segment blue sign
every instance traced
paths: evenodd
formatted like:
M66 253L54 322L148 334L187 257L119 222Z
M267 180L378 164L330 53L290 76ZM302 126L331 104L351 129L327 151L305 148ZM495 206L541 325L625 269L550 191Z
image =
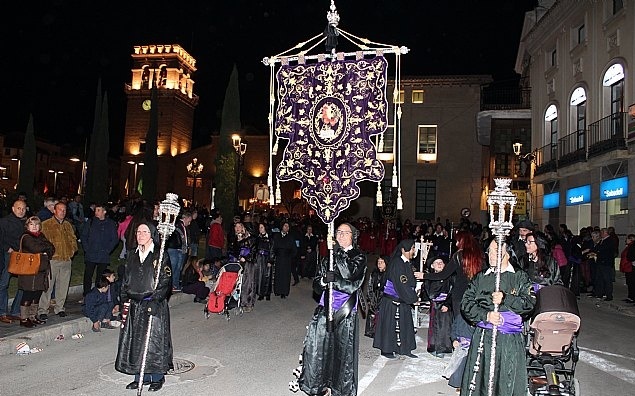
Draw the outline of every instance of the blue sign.
M600 200L608 200L626 197L628 196L628 177L624 177L618 178L605 181L600 184Z
M547 209L558 208L560 203L560 196L559 192L557 192L553 193L547 194L543 196L543 209Z
M591 185L586 185L578 187L567 190L566 197L566 206L573 206L581 204L589 203L591 200Z

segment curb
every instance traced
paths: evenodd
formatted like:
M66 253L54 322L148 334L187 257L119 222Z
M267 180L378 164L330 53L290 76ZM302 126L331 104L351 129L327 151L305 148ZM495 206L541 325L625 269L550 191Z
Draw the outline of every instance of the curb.
M21 342L26 342L31 348L36 347L44 347L49 345L54 342L59 335L63 335L65 340L72 340L71 336L78 333L86 335L91 333L92 322L86 317L74 319L55 325L40 325L37 329L27 331L0 339L0 356L16 354L15 346ZM193 302L194 295L179 293L171 296L168 304L170 308L186 302ZM80 294L82 290L82 286L74 286Z

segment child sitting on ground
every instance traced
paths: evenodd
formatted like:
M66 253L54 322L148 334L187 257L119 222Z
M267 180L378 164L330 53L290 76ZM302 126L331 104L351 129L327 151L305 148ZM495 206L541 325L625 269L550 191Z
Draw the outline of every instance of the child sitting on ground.
M108 281L110 286L107 292L107 298L111 308L110 310L111 314L110 320L118 320L120 315L121 307L120 295L121 285L121 281L116 278L116 274L108 268L107 268L102 272L102 276Z
M95 287L85 296L84 303L82 310L83 314L90 319L93 324L92 329L93 332L100 332L100 328L114 329L110 322L111 310L111 306L108 300L107 294L109 287L109 283L107 279L102 276L96 283Z
M206 285L209 279L204 273L210 271L210 263L204 259L199 259L192 255L188 260L186 267L184 270L182 280L183 287L182 288L182 292L186 294L191 294L195 295L194 302L197 303L205 303L205 301L211 290Z

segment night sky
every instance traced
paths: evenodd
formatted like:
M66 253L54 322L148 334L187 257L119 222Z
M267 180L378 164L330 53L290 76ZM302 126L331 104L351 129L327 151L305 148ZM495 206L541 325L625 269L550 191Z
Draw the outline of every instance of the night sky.
M98 78L102 78L103 89L108 92L111 138L111 155L121 155L126 105L123 86L131 81L132 49L134 45L180 43L197 61L195 93L200 97L194 124L194 147L209 143L209 136L218 132L224 93L233 64L237 64L240 83L242 123L253 133L267 133L269 68L260 63L263 57L277 54L323 32L330 0L254 0L170 2L50 0L12 3L13 13L5 13L1 29L3 40L1 70L3 79L0 90L4 106L1 134L25 130L30 112L34 115L36 136L61 144L81 146L92 129L95 96ZM491 74L498 82L513 82L518 77L513 71L525 12L535 7L536 0L479 0L447 1L415 0L337 0L336 4L341 18L340 27L348 32L377 42L407 46L412 51L402 58L402 75ZM347 51L355 49L341 40L338 49ZM310 53L324 52L321 45Z

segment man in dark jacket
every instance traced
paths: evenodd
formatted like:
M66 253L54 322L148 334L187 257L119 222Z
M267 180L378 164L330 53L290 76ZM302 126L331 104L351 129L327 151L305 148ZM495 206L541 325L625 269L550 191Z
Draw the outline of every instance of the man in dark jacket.
M8 288L11 275L8 271L8 267L10 258L10 252L20 250L20 238L24 231L25 217L27 208L26 203L19 199L13 202L12 212L0 220L0 243L3 254L0 254L0 322L9 323L20 320L20 301L22 298L22 291L18 289L11 308L10 313L8 307Z
M191 212L184 212L179 220L176 221L175 226L175 230L169 238L166 244L171 266L172 272L173 292L181 292L180 278L183 266L188 256L190 235L189 232L189 228L192 218Z
M111 219L106 217L107 210L104 205L100 204L95 206L95 213L94 217L87 221L82 230L80 238L82 246L84 250L85 266L83 281L83 296L85 296L91 291L93 282L93 274L95 285L110 262L110 254L118 244L117 229L117 224Z

